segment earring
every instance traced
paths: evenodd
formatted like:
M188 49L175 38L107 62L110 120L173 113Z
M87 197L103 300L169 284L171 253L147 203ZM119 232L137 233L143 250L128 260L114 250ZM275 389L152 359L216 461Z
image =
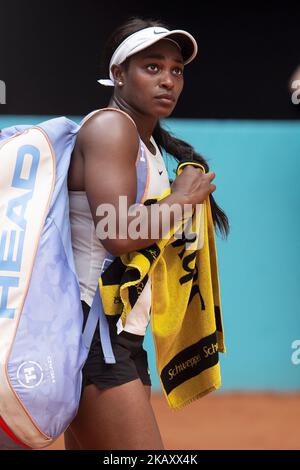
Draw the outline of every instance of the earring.
M119 86L122 86L123 84L122 80L121 82L120 80L118 83Z

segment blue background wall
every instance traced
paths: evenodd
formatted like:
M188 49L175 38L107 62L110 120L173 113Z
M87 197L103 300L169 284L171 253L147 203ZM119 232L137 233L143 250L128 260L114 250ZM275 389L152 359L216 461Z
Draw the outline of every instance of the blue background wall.
M300 236L300 191L299 187L300 171L300 121L226 121L181 120L169 119L165 124L177 136L188 141L208 160L210 167L216 174L215 182L217 188L214 194L217 201L227 214L230 221L231 231L227 242L217 237L220 282L227 354L221 356L223 390L246 389L265 389L283 391L300 389L300 366L292 363L292 342L300 338ZM37 123L49 118L45 116L2 116L0 120L0 128L16 124ZM159 382L155 369L155 358L151 336L148 331L145 348L149 351L151 373L154 387L159 387ZM173 161L167 157L167 167L171 174L174 167ZM79 122L81 117L67 116Z

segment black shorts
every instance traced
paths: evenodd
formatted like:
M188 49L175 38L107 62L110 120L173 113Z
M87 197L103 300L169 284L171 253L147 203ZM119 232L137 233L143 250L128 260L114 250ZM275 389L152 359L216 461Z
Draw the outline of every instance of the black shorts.
M123 331L118 335L116 326L119 316L107 316L109 327L112 346L116 361L116 364L107 364L104 362L103 355L99 334L99 323L95 332L87 360L83 368L83 384L82 389L89 384L94 384L100 389L105 389L123 384L139 378L143 384L151 386L150 374L148 366L147 353L143 348L143 344L144 336L138 335ZM85 325L90 308L83 300L82 302L84 317L84 325Z

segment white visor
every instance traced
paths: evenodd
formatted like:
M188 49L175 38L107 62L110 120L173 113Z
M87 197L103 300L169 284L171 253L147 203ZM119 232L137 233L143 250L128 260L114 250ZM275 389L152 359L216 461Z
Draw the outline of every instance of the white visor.
M188 64L194 59L197 54L198 49L197 42L191 34L183 30L170 30L160 27L150 27L138 31L125 39L118 47L115 51L110 61L109 68L109 75L110 79L104 79L96 80L101 84L107 86L114 86L114 78L111 69L113 65L120 65L130 56L140 51L145 49L158 41L165 38L172 39L179 47L183 57L184 65Z

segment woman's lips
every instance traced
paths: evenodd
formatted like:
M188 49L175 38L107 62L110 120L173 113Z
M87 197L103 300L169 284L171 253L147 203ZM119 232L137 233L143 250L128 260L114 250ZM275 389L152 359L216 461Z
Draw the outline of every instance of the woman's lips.
M170 96L164 95L160 95L162 96L157 96L154 98L164 104L170 105L174 103L174 99Z

